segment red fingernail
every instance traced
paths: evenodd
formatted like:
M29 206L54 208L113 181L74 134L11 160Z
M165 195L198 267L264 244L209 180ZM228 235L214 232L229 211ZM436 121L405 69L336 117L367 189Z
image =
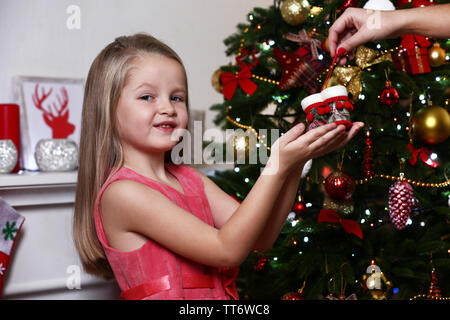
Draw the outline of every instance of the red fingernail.
M346 51L347 52L345 48L341 47L338 49L337 55L338 53L338 56L342 56L345 55Z

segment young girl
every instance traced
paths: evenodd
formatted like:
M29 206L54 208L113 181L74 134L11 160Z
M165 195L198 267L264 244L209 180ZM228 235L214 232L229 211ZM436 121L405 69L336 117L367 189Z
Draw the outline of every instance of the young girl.
M329 124L304 133L304 124L297 125L280 137L272 146L268 163L245 199L240 203L228 195L203 173L185 164L177 165L171 162L170 151L179 142L174 129L185 129L188 122L188 90L186 73L181 60L173 50L153 37L142 33L120 37L103 49L93 62L87 77L82 116L82 127L74 222L74 241L86 271L107 278L115 277L122 291L121 299L239 299L235 284L237 268L253 249L266 249L272 246L294 202L303 166L306 161L342 146L354 136L362 124L357 122L348 133L343 126Z

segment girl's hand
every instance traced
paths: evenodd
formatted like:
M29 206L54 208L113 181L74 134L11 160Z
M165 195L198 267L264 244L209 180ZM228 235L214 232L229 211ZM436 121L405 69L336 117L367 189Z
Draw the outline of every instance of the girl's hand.
M302 166L310 159L318 157L342 147L357 134L357 133L365 124L361 122L355 122L349 131L345 131L345 126L341 125L338 126L334 123L327 124L311 130L305 133L305 125L302 123L293 127L278 139L271 147L271 154L268 163L269 166L275 165L281 174L287 175L293 169L297 167Z

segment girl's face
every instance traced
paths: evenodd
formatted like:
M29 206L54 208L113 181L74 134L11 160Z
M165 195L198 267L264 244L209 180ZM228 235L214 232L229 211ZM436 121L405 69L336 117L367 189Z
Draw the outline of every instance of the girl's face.
M139 59L135 66L130 70L129 79L123 89L118 102L117 110L118 132L125 151L163 152L172 149L178 142L181 130L187 128L188 114L186 103L186 96L185 75L182 67L176 60L157 54L147 54ZM175 127L171 129L156 126L164 121L172 121Z

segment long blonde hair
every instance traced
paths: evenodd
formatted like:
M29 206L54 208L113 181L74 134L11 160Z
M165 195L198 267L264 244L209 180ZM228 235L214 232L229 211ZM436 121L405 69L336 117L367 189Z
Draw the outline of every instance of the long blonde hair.
M74 242L84 268L86 272L108 279L114 276L102 246L97 237L94 218L94 206L96 198L102 186L117 169L123 166L124 156L116 125L116 111L119 98L129 76L129 71L138 58L150 53L155 53L175 60L180 63L185 75L185 82L187 91L187 78L185 69L181 59L171 48L157 39L145 33L138 33L131 36L122 36L117 38L100 52L91 65L85 85L79 152L79 163L74 212L73 231ZM170 151L166 151L165 162L171 162ZM186 104L189 112L188 98L186 95ZM110 172L113 167L118 168L114 171Z

